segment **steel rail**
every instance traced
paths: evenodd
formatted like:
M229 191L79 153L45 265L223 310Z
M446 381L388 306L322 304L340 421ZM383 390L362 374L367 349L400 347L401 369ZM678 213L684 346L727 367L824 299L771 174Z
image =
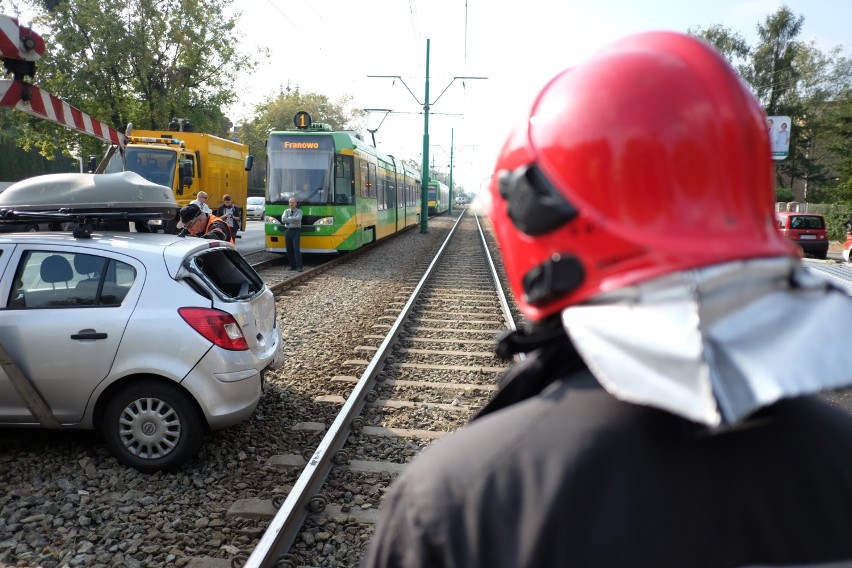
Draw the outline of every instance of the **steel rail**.
M416 301L464 216L463 212L458 218L420 280L374 356L371 360L338 414L311 457L294 485L244 565L244 568L265 568L274 566L280 556L288 552L299 533L306 517L311 512L321 512L324 508L324 500L316 495L323 485L349 435L353 420L361 414L368 394L374 387L377 375L383 370L385 360L392 352L393 346Z
M476 221L484 251L498 295L502 311L503 311L508 326L512 331L516 331L516 325L510 308L502 287L497 269L493 261L484 232L479 220L479 215L474 213L474 217ZM523 354L520 354L520 359L524 358Z
M415 225L411 225L377 241L374 241L352 251L335 255L328 255L331 257L321 264L305 270L304 272L291 275L283 282L270 286L270 290L276 293L285 288L288 288L303 280L307 279L331 268L355 258L413 229ZM258 272L266 268L282 264L286 259L286 253L280 253L280 257L261 261L251 266Z

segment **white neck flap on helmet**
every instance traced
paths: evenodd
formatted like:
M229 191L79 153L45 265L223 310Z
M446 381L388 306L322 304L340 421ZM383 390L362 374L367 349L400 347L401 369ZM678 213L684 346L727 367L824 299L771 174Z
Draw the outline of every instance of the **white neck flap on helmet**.
M736 426L756 411L779 400L852 385L852 349L848 348L852 323L852 298L806 270L798 259L788 257L738 261L670 274L638 285L599 295L583 304L564 309L561 320L577 349L602 386L619 400L659 408L715 429Z

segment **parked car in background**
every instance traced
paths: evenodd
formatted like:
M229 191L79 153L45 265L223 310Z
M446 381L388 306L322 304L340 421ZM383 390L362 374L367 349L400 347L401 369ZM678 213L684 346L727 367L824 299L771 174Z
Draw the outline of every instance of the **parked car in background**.
M265 214L265 197L256 197L248 197L246 208L246 217L249 219L263 219Z
M465 195L460 195L455 198L455 204L458 205L465 205L469 203L470 202L469 198Z
M228 243L167 234L102 231L95 224L73 232L6 233L0 236L0 349L6 351L0 371L0 426L101 429L106 445L120 462L144 472L174 469L196 454L207 428L222 429L249 418L261 398L265 371L283 364L282 340L276 321L274 295L236 249ZM142 191L167 201L164 216L174 215L177 206L171 193L131 173L97 175L81 174L55 174L42 192L61 202L73 190L78 202L92 202L113 211L132 204L110 204L110 195L138 196ZM38 178L31 178L29 187L39 189ZM96 197L84 199L89 189ZM98 212L85 217L90 223Z
M817 214L793 212L777 212L776 217L779 229L785 236L794 242L802 249L803 253L819 259L826 259L830 242L827 236L825 218L821 215Z

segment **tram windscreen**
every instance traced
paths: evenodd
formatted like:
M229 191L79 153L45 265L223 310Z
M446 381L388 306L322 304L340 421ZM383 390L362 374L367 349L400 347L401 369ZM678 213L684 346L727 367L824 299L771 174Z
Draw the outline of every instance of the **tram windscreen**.
M268 145L268 166L267 203L281 203L286 204L291 197L295 197L300 203L313 204L324 204L329 202L330 193L329 188L334 156L332 139L316 137L293 137L271 136Z

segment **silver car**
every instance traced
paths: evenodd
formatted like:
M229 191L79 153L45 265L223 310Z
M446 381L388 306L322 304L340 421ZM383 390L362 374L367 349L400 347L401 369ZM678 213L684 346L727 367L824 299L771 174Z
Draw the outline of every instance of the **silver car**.
M196 454L207 428L225 428L250 417L261 397L266 370L282 365L284 357L272 292L234 247L228 243L166 234L96 231L80 235L64 232L14 233L0 235L0 360L0 426L101 429L107 446L120 462L144 472L173 469Z
M263 219L265 212L265 198L263 197L252 196L247 198L246 217L249 219Z

